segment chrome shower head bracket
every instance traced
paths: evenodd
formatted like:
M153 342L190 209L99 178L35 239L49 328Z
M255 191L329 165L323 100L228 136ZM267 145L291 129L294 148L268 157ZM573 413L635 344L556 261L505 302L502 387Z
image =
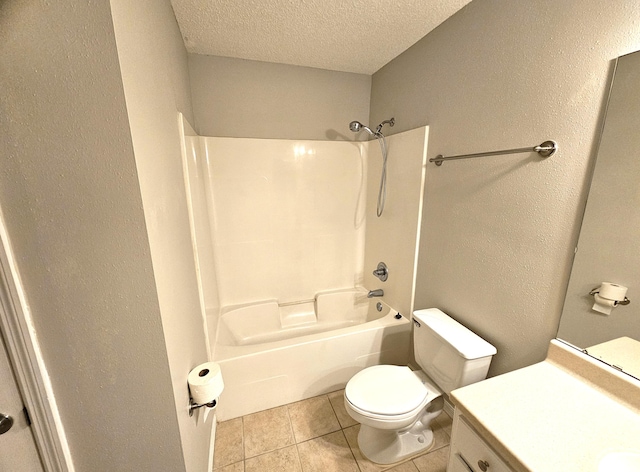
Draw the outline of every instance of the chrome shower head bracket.
M381 134L381 131L383 127L385 124L389 124L390 127L393 127L395 123L395 119L393 117L388 120L385 120L380 123L377 127L376 130L376 134Z

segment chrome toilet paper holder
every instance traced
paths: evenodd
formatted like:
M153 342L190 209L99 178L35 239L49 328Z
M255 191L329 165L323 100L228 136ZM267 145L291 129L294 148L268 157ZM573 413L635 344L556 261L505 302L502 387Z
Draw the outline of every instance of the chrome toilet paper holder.
M224 388L220 366L214 362L206 362L197 366L190 371L187 377L187 383L189 398L189 416L193 416L194 410L206 407L213 409L217 406L218 399ZM208 410L205 410L205 421Z
M204 407L215 408L217 405L217 400L215 399L211 402L203 404L196 404L191 396L190 395L189 417L193 416L194 409L195 410Z
M614 302L614 306L623 305L630 305L630 301L625 295L624 300ZM600 286L593 288L589 293L589 295L594 296L597 294L599 294Z

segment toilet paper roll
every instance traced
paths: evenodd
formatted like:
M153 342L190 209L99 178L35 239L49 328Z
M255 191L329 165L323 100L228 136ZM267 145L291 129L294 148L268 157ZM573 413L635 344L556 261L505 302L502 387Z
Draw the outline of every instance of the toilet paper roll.
M212 362L207 362L196 367L188 374L188 383L192 399L196 404L200 405L210 403L219 397L224 388L221 370L219 364Z
M208 417L210 412L214 410L214 408L205 407L201 409L205 411L203 411L203 423L206 423Z
M603 282L600 287L597 294L600 298L608 300L618 301L624 301L628 288L614 283Z
M611 300L604 298L600 297L597 292L594 296L595 302L592 308L593 310L606 315L610 315L617 302L616 300Z

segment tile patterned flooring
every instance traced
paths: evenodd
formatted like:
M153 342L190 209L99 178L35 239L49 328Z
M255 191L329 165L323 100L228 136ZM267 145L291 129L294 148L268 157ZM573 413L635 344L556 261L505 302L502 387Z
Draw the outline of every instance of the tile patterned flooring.
M448 457L452 420L444 411L432 424L435 438L434 444L428 452L411 458L402 463L383 466L371 462L362 456L357 444L359 424L348 415L343 404L343 390L334 392L217 424L214 461L214 472L378 472L382 471L399 472L445 472Z

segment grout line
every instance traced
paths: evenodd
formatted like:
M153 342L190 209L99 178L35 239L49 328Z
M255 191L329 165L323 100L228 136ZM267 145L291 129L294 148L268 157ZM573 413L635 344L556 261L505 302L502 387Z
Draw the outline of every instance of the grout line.
M338 422L341 428L342 428L342 426L339 421L338 418L338 416L336 410L331 401L328 394L326 394L327 400L328 400L332 410L333 410L334 415L336 416L336 420L338 420ZM332 391L331 393L333 393Z
M343 435L348 447L351 454L355 462L357 468L359 472L363 472L351 446L348 441L346 437L345 429L340 422L336 409L331 401L327 393L327 398L335 416L341 431ZM334 393L333 391L329 393ZM351 427L353 426L348 426Z
M245 419L246 415L245 415L243 416L242 417L241 424L241 428L242 436L241 434L242 450L243 468L244 470L244 462L246 459L246 452L245 448L246 444L245 437Z
M344 429L339 430L342 432L343 436L351 454L353 458L358 471L362 472L362 469L361 469L357 459L355 456L353 449L349 443L344 432Z
M297 449L298 444L291 444L281 447L277 448L273 450L265 452L249 458L242 461L238 461L238 462L242 462L246 469L246 463L249 459L250 460L274 453L274 452L289 448L295 446L297 454L297 458L302 470L302 466L301 462L298 447ZM230 464L228 465L232 465L234 464Z
M344 430L337 413L336 409L331 401L330 397L329 399L329 394L326 394L327 399L331 408L333 412L337 422L341 430ZM335 392L331 392L329 393L333 393ZM345 438L346 440L346 435Z
M303 472L304 472L304 468L302 462L299 449L298 447L298 443L295 444L296 449L298 462L300 466L300 470Z
M294 403L288 403L290 404L286 404L287 417L289 420L289 424L294 443L296 446L296 450L297 448L298 441L297 439L294 428L293 427L293 423L291 417L290 409L288 408Z

